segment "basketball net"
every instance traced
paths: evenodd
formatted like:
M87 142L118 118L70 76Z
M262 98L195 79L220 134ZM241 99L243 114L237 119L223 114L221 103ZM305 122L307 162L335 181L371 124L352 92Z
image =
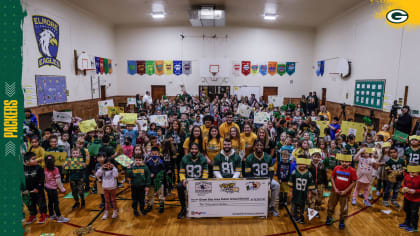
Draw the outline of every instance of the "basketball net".
M219 69L220 65L209 65L209 71L213 76L211 78L212 81L217 81L217 77L216 76L219 71L220 71Z

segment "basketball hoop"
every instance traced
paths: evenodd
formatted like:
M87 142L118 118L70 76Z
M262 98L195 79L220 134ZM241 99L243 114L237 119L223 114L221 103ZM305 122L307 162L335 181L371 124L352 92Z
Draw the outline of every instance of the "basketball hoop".
M209 72L214 76L210 79L212 79L212 81L217 81L216 74L217 76L217 72L218 74L220 70L220 65L209 65Z

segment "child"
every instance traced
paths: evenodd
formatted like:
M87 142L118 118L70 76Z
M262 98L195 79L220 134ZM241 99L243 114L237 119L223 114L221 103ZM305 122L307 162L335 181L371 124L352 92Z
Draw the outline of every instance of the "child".
M390 148L390 159L385 162L385 173L387 181L386 182L386 187L384 193L383 201L383 205L387 207L389 206L388 202L391 190L393 193L391 200L391 204L398 208L400 207L397 201L398 194L403 178L403 172L405 168L405 163L403 159L398 156L398 151L394 148Z
M61 137L58 141L58 147L62 149L65 153L66 152L68 156L70 156L70 152L71 148L69 142L68 142L70 135L69 137L69 133L65 132L64 131L61 135Z
M48 205L49 215L51 220L57 220L58 223L62 223L69 222L69 219L62 216L60 212L59 206L59 202L57 188L58 186L63 194L66 191L62 184L61 179L58 168L55 165L55 159L52 155L45 156L45 167L44 171L45 177L45 189L47 193L48 199Z
M30 200L31 200L28 209L30 213L30 217L27 219L26 224L32 224L36 220L37 210L37 204L41 215L38 222L40 224L45 223L46 219L46 203L44 191L44 172L41 166L37 164L36 155L32 152L27 152L24 156L24 162L25 188L23 194L29 194Z
M331 141L330 130L328 127L325 127L323 133L324 131L324 138L323 138L325 142L329 143Z
M130 158L132 158L133 150L132 140L131 137L126 137L125 140L124 145L122 147L124 154L125 155Z
M322 209L321 208L323 197L323 189L328 186L328 181L326 169L324 165L321 160L321 156L319 152L315 151L317 152L312 153L312 165L308 168L311 173L314 179L315 189L315 194L312 195L312 199L310 201L311 205L310 207L318 211ZM319 217L319 213L317 216Z
M127 169L127 177L130 178L131 183L132 199L132 206L135 216L139 216L138 209L138 205L140 205L140 211L142 215L146 215L147 213L144 208L145 204L145 194L148 194L149 189L151 181L150 180L150 172L148 168L144 163L142 155L135 155L134 159L134 163L131 168Z
M355 136L353 134L349 134L347 138L348 141L346 145L345 146L345 150L347 154L351 154L353 157L352 167L355 167L355 162L357 162L356 158L354 158L357 152L358 146L355 142Z
M382 151L378 161L378 168L377 183L376 187L377 191L376 194L377 196L381 196L381 191L382 187L384 189L386 188L385 169L385 164L390 158L389 153L391 146L392 145L388 142L384 142L382 145Z
M117 181L118 175L118 171L116 167L111 163L111 158L107 158L104 163L102 167L96 172L96 177L102 179L102 187L104 192L105 202L105 210L102 219L104 220L108 218L109 214L109 210L111 202L112 202L113 210L112 218L114 219L118 217L118 211L116 199Z
M352 200L352 205L356 205L356 198L359 192L359 189L362 188L364 192L364 200L363 202L365 206L369 207L372 205L369 201L369 186L372 181L374 168L377 168L377 164L376 160L372 157L371 153L372 149L370 148L362 148L354 157L353 161L359 161L357 172L357 178L358 178Z
M96 178L97 193L101 195L101 202L99 206L99 208L103 208L105 205L105 201L104 192L102 186L102 178ZM96 177L96 172L103 166L106 158L106 153L102 152L99 152L96 159L97 159L97 162L95 166L95 175Z
M63 165L64 169L67 165L67 169L69 170L69 175L70 185L75 203L72 207L72 209L75 209L81 206L82 208L85 207L85 203L83 189L83 180L85 172L83 169L75 168L71 165L72 163L70 162L75 162L77 158L81 158L80 154L80 150L77 148L73 148L71 157L67 157L65 162ZM82 163L79 162L74 163L78 166L81 165L86 169L86 165L83 161ZM81 205L79 202L79 195L81 199Z
M280 148L280 152L283 153L284 149L285 150L289 152L289 157L292 157L292 154L294 150L294 146L292 144L292 138L289 136L287 136L285 140L285 144Z
M340 202L340 214L339 229L344 229L345 227L344 220L347 216L348 212L348 204L349 198L351 191L355 184L357 180L357 175L355 170L350 165L351 161L350 156L341 159L341 165L335 167L333 171L331 176L332 190L329 198L327 214L326 225L331 225L334 221L332 217L334 213L337 203Z
M48 128L43 131L42 141L41 145L45 150L49 148L49 139L52 134L52 129L50 128Z
M400 224L399 227L404 229L408 232L418 232L418 222L419 218L418 214L420 203L420 176L419 174L420 170L419 165L412 164L408 166L408 171L407 169L408 174L406 174L404 178L404 182L402 191L404 194L404 209L406 216L404 223Z
M289 198L292 199L292 209L294 220L299 223L303 224L305 223L304 219L304 215L305 205L308 199L310 199L312 193L311 191L315 189L314 181L311 173L308 171L307 166L308 163L305 161L310 160L304 155L300 155L296 161L297 165L297 169L293 171L290 176L288 184L290 188L289 193Z
M42 163L43 159L45 155L45 151L44 148L39 145L39 137L35 135L30 138L30 142L31 146L28 152L32 152L36 155L36 159L37 163Z
M406 164L413 163L420 165L420 136L416 135L412 135L414 136L410 136L409 141L409 147L407 147L404 153L406 158Z
M164 200L165 200L163 191L164 187L163 183L166 178L165 167L164 163L163 162L160 158L159 148L157 147L153 147L151 151L151 159L146 163L151 173L151 182L153 186L153 188L148 191L148 206L146 210L148 212L152 210L155 195L159 195L160 204L159 213L163 213L164 211Z
M280 185L279 199L279 203L278 208L281 209L287 204L288 186L288 182L290 175L290 166L291 164L289 159L290 155L289 151L285 149L285 150L281 151L281 158L278 159L277 168L277 175Z

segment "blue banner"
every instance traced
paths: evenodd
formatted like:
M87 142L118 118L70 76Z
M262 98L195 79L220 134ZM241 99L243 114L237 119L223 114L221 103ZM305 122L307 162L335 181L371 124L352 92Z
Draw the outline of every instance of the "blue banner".
M137 73L137 61L133 60L129 60L128 62L127 60L128 70L128 74L133 75Z
M261 75L265 76L267 74L268 68L267 64L263 64L259 66L259 71Z
M100 74L100 58L99 57L95 57L95 64L96 70L96 74Z
M182 61L179 60L177 61L174 60L173 63L173 73L178 76L182 74Z
M286 65L286 70L287 74L292 75L295 71L295 67L296 63L294 62L287 62Z

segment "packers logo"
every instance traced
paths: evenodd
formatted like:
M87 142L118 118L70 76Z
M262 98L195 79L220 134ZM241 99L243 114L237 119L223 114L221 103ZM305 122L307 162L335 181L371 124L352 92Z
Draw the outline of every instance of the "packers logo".
M408 20L408 14L406 11L399 9L395 9L390 11L386 14L386 18L390 23L399 24L403 23Z
M235 183L224 183L219 185L221 189L221 191L229 193L239 192L239 187L235 187Z
M33 15L32 18L35 36L41 56L38 60L38 68L42 67L46 65L58 67L56 68L61 69L61 62L57 58L59 42L59 27L58 23L51 19L47 17L39 15Z

